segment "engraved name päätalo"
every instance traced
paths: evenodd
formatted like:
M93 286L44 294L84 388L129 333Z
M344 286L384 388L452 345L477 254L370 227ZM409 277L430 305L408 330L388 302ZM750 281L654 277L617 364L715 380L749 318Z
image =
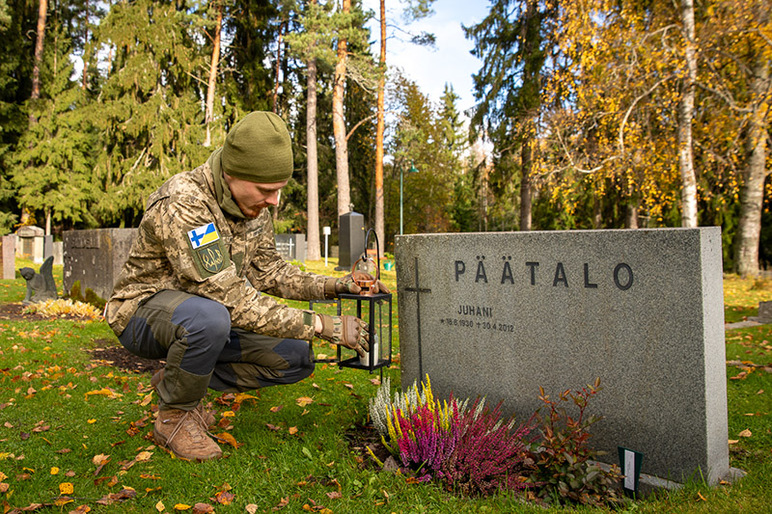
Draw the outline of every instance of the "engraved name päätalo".
M514 285L518 282L518 278L531 286L547 285L552 287L597 289L599 284L605 282L612 284L620 290L627 291L634 285L635 277L632 267L628 264L623 262L616 263L612 269L609 267L593 266L589 263L566 263L562 262L544 263L537 261L525 261L521 263L513 263L511 256L503 256L500 261L493 259L486 266L486 256L476 256L476 261L469 266L465 260L455 260L453 273L456 282L465 283Z

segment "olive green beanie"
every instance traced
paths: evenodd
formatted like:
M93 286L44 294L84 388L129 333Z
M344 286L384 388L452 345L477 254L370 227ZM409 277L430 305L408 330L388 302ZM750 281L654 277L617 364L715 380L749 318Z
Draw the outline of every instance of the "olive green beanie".
M222 170L230 176L244 180L261 183L276 183L289 179L293 170L293 157L290 136L283 120L273 112L256 111L249 114L236 124L228 133L221 155Z

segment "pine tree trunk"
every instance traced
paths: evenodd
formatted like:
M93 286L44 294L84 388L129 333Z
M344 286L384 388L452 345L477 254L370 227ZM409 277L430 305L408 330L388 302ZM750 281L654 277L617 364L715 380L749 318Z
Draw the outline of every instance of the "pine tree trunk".
M278 115L278 91L280 83L281 59L281 49L283 42L283 33L286 23L285 21L282 21L279 26L278 35L277 50L275 70L275 77L274 88L272 98L272 112Z
M220 56L221 34L223 11L223 6L220 2L217 7L217 14L215 30L213 41L213 51L210 66L207 92L205 116L206 131L206 135L204 143L205 148L211 146L211 124L213 120L214 112L214 102L216 91L216 82Z
M744 173L740 194L740 214L735 254L735 271L743 276L757 275L759 271L759 251L765 178L769 172L766 168L767 151L766 144L768 127L769 103L763 99L767 93L767 83L769 79L769 63L763 55L756 55L757 60L754 67L754 78L751 85L752 93L758 100L751 116L746 147L749 157Z
M307 234L307 260L317 260L321 259L319 225L318 162L317 149L317 124L316 120L317 106L317 66L315 58L309 58L307 66L307 109L306 128L307 150L307 197L307 217L308 221Z
M531 190L531 182L533 145L529 137L523 144L521 151L522 176L521 180L520 197L520 231L530 231L532 228L532 213Z
M32 100L29 113L29 123L33 124L37 122L34 114L34 101L40 98L40 69L43 56L47 10L48 0L40 0L37 24L37 31L34 55L34 59L32 77L32 87L30 99Z
M385 242L385 217L383 175L384 141L385 123L385 97L386 65L386 19L385 0L380 0L380 38L381 38L379 63L381 75L379 79L377 98L376 156L375 165L375 231L377 238L380 242L380 257L383 257Z
M332 107L333 113L333 126L335 145L337 181L337 191L338 195L337 202L339 216L351 211L348 163L348 156L344 110L344 100L347 60L347 40L342 37L338 39L337 50L337 61L334 74ZM350 12L351 0L342 0L342 11L344 15Z
M679 164L682 181L682 227L698 227L697 212L697 186L693 160L692 124L693 120L695 89L697 70L695 39L695 29L693 0L682 0L682 16L685 56L685 62L687 69L687 74L683 81L683 89L681 101L679 105L678 135L679 145Z

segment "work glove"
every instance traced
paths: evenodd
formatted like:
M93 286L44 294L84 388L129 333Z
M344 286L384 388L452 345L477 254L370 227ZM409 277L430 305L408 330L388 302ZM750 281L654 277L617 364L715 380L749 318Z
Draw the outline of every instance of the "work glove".
M371 282L373 278L371 274L361 271L355 271L337 279L331 277L325 284L325 292L328 297L332 297L342 293L353 294L360 294L361 288L356 284L355 279L361 281L366 280ZM389 289L378 279L373 285L371 289L372 293L390 293Z
M356 317L351 315L333 316L321 314L316 314L320 317L322 325L322 330L318 337L337 345L341 345L354 350L358 353L360 357L365 357L365 352L370 350L368 324Z

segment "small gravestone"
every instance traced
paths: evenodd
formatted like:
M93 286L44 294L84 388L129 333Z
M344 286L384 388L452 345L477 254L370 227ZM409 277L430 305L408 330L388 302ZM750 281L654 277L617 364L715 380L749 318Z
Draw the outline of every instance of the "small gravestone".
M81 295L85 295L86 290L90 289L104 300L111 296L113 287L124 264L128 258L129 252L137 233L137 229L125 229L111 228L109 229L99 229L67 231L63 235L63 282L65 294L70 296L74 283L79 281Z
M42 262L42 239L37 239L43 237L45 233L44 229L32 225L28 225L19 228L16 232L16 256L35 260L37 247L40 251L40 262ZM35 242L39 240L39 244Z
M53 275L53 255L42 263L38 274L33 268L25 267L20 269L20 275L25 279L27 288L25 297L22 303L26 305L52 299L58 299L57 291Z
M0 254L0 258L2 258L2 279L9 280L15 279L15 256L16 236L12 235L2 236L2 251Z
M350 271L353 264L357 261L364 251L365 237L364 215L354 212L342 214L339 218L339 264L336 270L343 270Z
M600 458L615 464L619 446L644 454L642 473L679 481L702 475L712 485L729 473L721 234L719 227L688 229L571 231L397 236L396 254L403 389L428 374L435 394L465 398L485 396L492 405L502 400L504 409L524 420L544 404L538 399L540 385L554 398L567 389L576 390L600 378L602 390L590 403L589 413L604 417L591 428L590 446L606 454Z
M290 261L296 260L304 263L306 259L306 245L305 234L277 234L275 237L275 243L277 251L282 257L284 259Z
M767 324L772 323L772 301L759 302L757 321L761 323Z

